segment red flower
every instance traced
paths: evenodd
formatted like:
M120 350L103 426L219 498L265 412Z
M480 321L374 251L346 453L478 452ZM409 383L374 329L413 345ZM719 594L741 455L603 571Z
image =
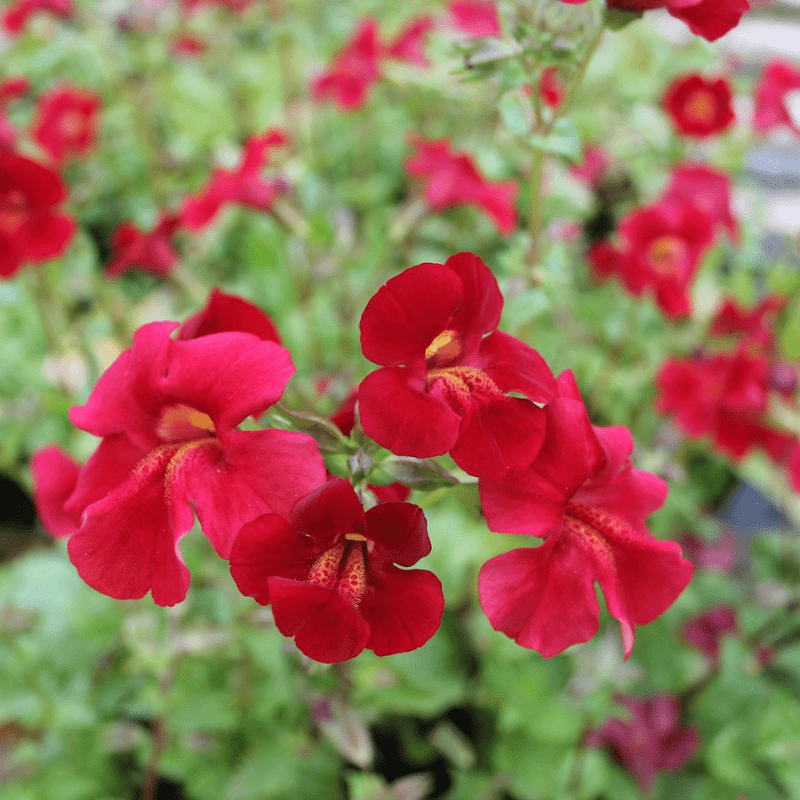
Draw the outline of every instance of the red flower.
M775 294L766 297L752 309L746 309L731 298L724 298L723 304L712 321L709 331L710 336L722 337L731 335L740 336L746 341L751 341L769 350L774 346L775 336L773 328L774 316L784 308L787 301L785 297Z
M4 108L9 101L17 99L24 96L30 90L30 82L26 77L19 76L3 79L0 83L0 108Z
M75 233L75 224L71 218L57 212L57 206L66 198L66 188L58 175L46 166L9 150L0 149L0 277L9 277L15 274L25 261L39 262L62 255Z
M79 528L81 514L67 513L64 506L66 502L75 489L80 469L80 465L55 445L50 445L36 451L31 458L31 469L33 477L33 494L38 515L42 525L54 538L61 538L71 535Z
M285 133L278 129L272 129L261 135L249 137L245 146L241 163L236 170L215 169L211 179L198 194L185 198L181 213L182 222L192 230L201 229L210 223L225 203L235 202L262 211L267 210L283 189L283 182L277 179L268 180L259 174L267 162L270 149L286 144L287 139Z
M323 482L326 474L316 444L306 435L276 430L239 431L234 428L248 416L260 414L278 399L294 370L288 350L244 332L220 333L178 342L169 337L178 323L158 322L141 327L135 334L132 348L122 353L101 378L84 406L72 408L70 418L75 426L102 438L101 444L80 473L75 490L64 508L68 514L83 513L80 528L69 540L69 556L82 578L97 591L121 599L140 598L149 591L158 605L173 605L185 598L190 576L177 548L178 540L193 527L195 513L206 536L223 559L229 556L234 536L243 524L267 512L287 517L295 500Z
M2 18L2 25L9 34L16 35L22 31L29 17L40 11L46 11L58 16L68 18L73 12L73 0L15 0L5 11Z
M787 126L796 134L800 136L800 127L789 111L787 100L789 93L800 91L800 69L789 62L778 59L767 61L755 91L754 126L757 131L763 133L778 127Z
M386 503L364 511L351 485L344 479L333 479L296 503L291 512L291 525L275 514L264 515L244 526L235 540L230 560L232 575L240 591L263 605L271 603L277 628L286 636L295 638L295 645L310 658L325 663L344 661L357 655L366 647L381 656L413 650L423 645L439 628L444 602L440 581L428 570L398 568L411 566L431 551L425 518L420 507L405 503Z
M543 446L528 468L479 481L481 505L490 530L543 537L541 547L516 549L488 560L479 573L480 604L494 628L548 658L577 643L589 640L599 629L598 608L594 585L599 582L610 614L620 621L625 658L633 651L635 626L649 623L665 611L689 583L694 567L682 557L678 543L653 539L645 525L645 517L664 503L668 486L654 475L632 468L629 457L634 447L628 430L620 427L600 428L591 425L572 374L566 371L558 378L559 397L546 405L547 425Z
M613 272L618 273L629 291L638 296L648 287L654 288L656 301L666 316L673 318L688 315L691 310L687 289L702 258L713 240L713 225L705 212L691 204L663 201L631 212L619 223L619 232L624 246L618 251L605 242L589 251L589 260L598 276L605 277Z
M37 116L33 129L33 137L57 164L61 164L69 157L87 153L95 143L96 133L96 118L100 108L100 101L94 94L69 86L62 86L41 97L37 108Z
M423 197L434 211L462 204L478 206L493 220L501 233L509 233L516 228L516 216L515 199L518 189L516 181L488 182L478 171L469 155L452 149L448 139L430 141L418 138L411 141L418 153L406 160L405 169L411 176L424 179Z
M738 222L734 219L731 209L731 183L729 177L723 172L698 163L687 163L673 169L670 176L670 182L662 198L663 202L672 202L687 203L700 209L708 215L714 225L725 227L733 241L738 241L739 235Z
M181 35L172 39L170 46L172 53L180 57L194 57L206 51L208 44L198 37L193 35Z
M727 633L738 633L738 628L735 610L731 605L718 605L687 621L680 633L685 641L699 650L710 659L713 664L718 663L720 651L720 637Z
M707 137L725 130L731 126L735 119L730 86L724 78L714 80L706 79L701 75L694 73L676 78L668 87L663 99L664 106L678 132L688 136Z
M593 188L597 188L604 176L608 168L610 161L609 157L605 149L600 145L591 145L584 148L583 153L583 159L581 163L570 167L571 174L579 180Z
M548 402L555 394L552 374L539 354L520 340L496 330L504 303L495 278L484 262L469 252L451 256L444 265L424 262L389 280L369 301L360 321L361 345L365 358L384 367L368 375L358 388L361 422L366 434L396 454L423 458L448 452L462 469L474 475L496 474L512 466L519 468L531 460L543 438L544 414L535 402ZM507 395L517 391L528 399Z
M171 245L170 238L181 224L181 216L162 212L156 226L147 233L141 231L130 222L124 222L115 229L112 235L112 247L113 257L106 267L107 274L116 276L132 269L137 268L159 276L164 276L170 272L175 264L177 257Z
M352 110L361 106L364 102L369 91L380 77L379 63L383 50L378 40L378 24L374 19L366 18L359 23L350 42L335 56L329 68L315 79L312 84L312 96L316 99L331 99L343 110Z
M280 344L281 340L273 321L257 306L237 296L224 293L215 288L211 292L204 308L183 323L178 332L178 339L184 340L197 338L215 333L234 332L242 332L252 334L263 340Z
M434 20L430 16L424 15L413 19L408 23L404 27L386 47L385 52L388 57L414 64L422 68L430 67L430 62L424 51L424 43L428 34L435 26Z
M539 87L542 100L549 108L556 108L561 104L564 94L564 88L559 80L557 70L551 66L542 70Z
M491 0L451 0L448 6L450 13L451 23L454 28L469 39L491 36L499 36L501 31L496 3Z
M658 773L664 771L672 772L681 769L698 747L699 741L697 732L692 728L680 725L680 705L678 700L664 693L644 699L629 697L616 697L617 701L628 709L630 716L628 721L616 719L607 721L604 725L590 733L586 741L588 746L608 748L615 760L636 778L643 791L649 791Z

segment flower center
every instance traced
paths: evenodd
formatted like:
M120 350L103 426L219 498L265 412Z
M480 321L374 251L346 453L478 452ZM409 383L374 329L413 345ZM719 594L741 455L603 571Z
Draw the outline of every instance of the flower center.
M79 111L71 110L62 114L58 122L59 129L63 136L72 140L77 139L83 131L84 127L85 117Z
M203 439L215 436L215 425L208 415L184 404L178 404L166 408L162 413L161 418L157 427L157 432L162 441L166 443L181 442Z
M434 338L430 345L426 348L425 355L426 362L429 367L438 367L448 362L452 362L461 354L462 349L455 330L444 330Z
M309 572L308 581L314 584L334 589L342 596L357 606L363 596L366 586L366 574L367 556L375 545L360 534L347 532L338 542L315 561Z
M445 399L462 414L471 401L474 395L495 396L503 394L493 380L482 369L466 366L453 366L444 368L430 370L427 374L427 383L428 387L438 381L445 394Z
M26 194L21 190L17 188L13 188L0 195L0 229L10 233L16 232L28 216L28 204Z
M690 121L696 124L707 125L713 124L716 114L716 100L714 95L709 89L698 89L689 95L684 105L684 114Z
M673 275L681 272L681 265L685 252L685 245L678 237L666 235L654 239L647 248L646 257L652 269L660 275Z

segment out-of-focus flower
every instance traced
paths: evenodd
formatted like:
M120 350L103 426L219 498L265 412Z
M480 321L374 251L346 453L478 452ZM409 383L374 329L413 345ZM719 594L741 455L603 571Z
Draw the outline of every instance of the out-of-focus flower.
M378 443L397 454L424 458L449 452L461 468L473 475L498 474L513 466L521 468L533 457L543 438L544 414L535 403L546 402L556 394L553 376L540 354L521 341L496 329L502 312L503 299L494 276L485 264L471 253L458 253L442 264L425 263L410 268L387 282L369 301L360 320L361 344L365 358L383 367L364 378L359 389L359 403L363 430ZM525 397L509 396L516 391Z
M694 73L676 78L668 87L663 99L664 106L678 132L687 136L706 137L722 132L730 127L735 119L730 86L725 78L707 79L701 75Z
M190 578L177 543L193 526L196 513L203 531L221 557L228 558L235 535L244 524L267 512L287 518L294 501L325 481L325 469L315 442L304 434L275 430L238 431L235 427L248 416L257 416L278 400L294 370L288 351L278 345L247 333L227 331L176 342L170 335L178 323L160 322L145 325L135 333L132 348L123 352L101 377L85 405L73 408L69 416L76 427L103 438L99 446L80 472L75 489L65 505L66 514L81 515L81 525L68 541L69 556L82 578L96 590L119 599L141 598L149 591L157 605L173 605L185 598Z
M378 22L371 18L366 18L359 23L349 43L336 54L328 69L313 80L312 87L312 94L315 99L331 99L343 110L354 110L363 104L370 89L380 79L380 60L384 52L378 38Z
M688 203L700 209L708 215L714 225L724 227L734 242L739 240L739 228L731 209L731 180L725 173L700 163L685 163L672 170L669 183L662 197L662 201Z
M414 64L422 68L430 67L430 62L424 50L425 39L430 31L436 26L432 17L424 15L409 21L386 47L385 52L387 57Z
M548 658L595 635L599 626L599 612L594 584L599 582L610 614L620 622L625 659L629 657L634 644L635 626L648 624L665 611L689 583L693 570L676 542L656 540L647 530L645 518L664 503L668 487L659 477L633 468L629 459L634 446L629 431L621 427L599 428L591 424L572 373L566 371L558 379L559 396L545 407L547 421L544 443L529 467L479 481L481 506L490 530L541 537L545 542L538 547L516 549L490 559L481 569L478 583L481 606L494 628Z
M452 0L448 5L450 16L450 21L453 28L469 39L500 35L500 23L496 3L491 0Z
M687 203L662 200L649 206L634 210L624 217L618 227L622 247L618 250L605 241L591 247L588 256L597 277L605 278L614 273L618 274L630 292L638 296L647 288L653 288L657 303L667 317L674 318L689 315L691 308L687 290L703 256L713 241L713 227L711 219L703 210Z
M732 531L725 531L716 540L710 542L693 535L684 535L678 539L685 555L700 569L717 572L728 573L735 568L737 561L737 553L736 538Z
M283 130L273 129L261 135L249 137L245 146L241 163L236 170L215 169L209 182L195 195L186 197L182 205L181 220L191 230L201 229L211 222L225 203L238 203L260 211L268 210L285 185L281 180L262 177L260 173L268 161L269 151L286 143L287 138Z
M67 513L64 507L67 500L74 491L80 469L80 465L56 445L50 445L36 451L31 458L31 468L33 479L33 493L36 510L43 527L55 538L63 538L72 534L78 529L80 522L80 515Z
M0 108L5 107L9 101L21 98L30 90L30 82L26 77L20 76L3 79L0 83Z
M190 35L182 35L174 38L171 42L170 49L175 55L183 57L193 57L207 50L208 44L197 36Z
M738 304L734 299L727 297L723 299L723 304L713 319L709 329L709 336L723 337L734 335L770 350L775 342L775 333L773 327L775 315L785 307L787 299L779 294L770 294L752 308L748 309Z
M93 94L71 86L60 86L43 95L38 102L36 118L32 131L34 140L49 154L56 164L61 164L70 157L86 154L94 145L96 138L96 120L100 107L100 99Z
M180 215L162 212L156 225L150 232L143 232L130 222L123 222L113 231L111 244L113 256L105 268L107 274L117 276L131 269L139 269L163 277L174 267L177 257L169 240L181 224Z
M262 340L281 344L280 336L271 318L256 305L238 296L224 293L215 288L211 292L204 308L186 320L179 329L177 338L181 340L193 339L217 333L232 332L242 332L252 334Z
M728 605L718 605L689 620L684 626L681 632L683 639L708 657L715 666L718 661L720 653L720 638L725 633L738 633L738 626L734 607Z
M658 694L645 699L621 696L616 700L628 710L630 718L626 721L616 719L610 720L587 736L586 745L607 748L618 763L635 777L643 791L650 791L657 773L677 771L686 763L698 747L699 741L697 732L692 728L680 724L681 705L677 699L665 694Z
M755 129L762 133L784 126L788 127L800 137L800 124L792 115L787 104L788 94L800 91L800 69L789 62L778 59L772 59L766 63L754 93L755 104L753 122Z
M559 79L557 70L553 67L549 67L542 70L539 85L539 89L542 100L546 106L553 108L557 108L562 102L564 95L564 88Z
M344 661L358 655L365 647L382 656L407 651L421 647L439 628L444 602L440 582L429 570L407 569L431 551L424 514L419 507L406 503L385 503L364 511L350 483L336 478L301 499L293 506L290 525L274 513L262 516L244 526L236 538L230 557L231 573L240 591L263 605L271 604L277 628L286 636L293 637L298 648L310 658L325 663Z
M446 139L430 141L417 137L411 141L417 152L405 161L405 169L411 176L424 179L423 196L433 211L463 204L480 207L495 223L499 231L506 234L514 230L517 219L515 204L518 187L516 181L489 182L479 173L471 157L466 153L452 149L450 142Z
M581 163L570 166L570 173L576 178L589 186L596 188L605 175L609 165L610 161L607 151L600 145L592 145L584 148Z
M0 148L0 277L6 278L14 275L26 261L39 262L61 255L66 249L75 231L75 223L70 217L58 212L58 207L66 197L66 188L58 175L49 168L35 161L10 150Z
M9 34L16 35L21 33L29 18L38 12L48 12L56 16L67 18L73 14L73 0L15 0L4 12L2 18L3 27Z

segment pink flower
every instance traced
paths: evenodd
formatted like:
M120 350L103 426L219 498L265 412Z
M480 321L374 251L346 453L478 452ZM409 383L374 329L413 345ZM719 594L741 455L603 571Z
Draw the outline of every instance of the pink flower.
M115 229L112 235L112 247L113 257L106 267L107 274L117 276L131 269L137 268L159 276L165 276L171 271L177 259L169 239L181 224L180 215L161 212L159 221L153 229L146 233L141 231L130 222L124 222Z
M714 665L718 663L720 652L720 638L725 633L738 633L738 628L735 610L731 605L718 605L689 620L682 629L681 634L685 641L707 656Z
M357 655L366 647L381 656L413 650L423 645L438 630L444 605L440 581L429 571L409 568L431 551L424 514L419 507L406 503L385 503L364 511L351 485L343 479L333 479L297 502L291 511L291 525L275 513L262 516L242 527L231 552L231 573L240 591L263 605L271 604L277 628L286 636L293 637L298 648L310 658L325 663L344 661Z
M571 174L579 180L593 188L597 188L607 171L610 161L607 151L600 145L591 145L583 149L583 159L581 163L570 167Z
M542 100L549 108L557 108L562 102L564 95L564 88L559 79L557 70L551 66L542 70L539 88Z
M758 132L763 133L784 126L790 128L795 134L800 135L800 127L790 113L787 102L790 93L800 91L800 69L789 62L778 59L772 59L765 64L761 77L755 89L754 127Z
M196 195L184 198L180 219L190 230L199 230L210 223L225 203L238 203L260 211L267 211L284 187L282 180L263 178L260 173L268 161L268 154L271 149L285 144L287 140L285 133L278 129L271 129L261 135L249 137L245 146L241 163L236 170L215 169L210 180Z
M385 51L386 56L392 58L414 64L422 69L430 66L430 62L424 50L425 39L430 31L436 26L432 17L424 15L413 19L402 28L391 42L386 46Z
M453 150L447 139L431 140L416 138L411 142L418 152L405 161L406 171L413 177L424 179L423 196L433 211L463 204L480 207L495 223L500 233L508 234L515 229L517 220L515 203L518 187L515 181L489 182L478 171L470 156L463 152Z
M279 398L294 370L288 350L245 332L218 333L178 342L169 336L178 324L158 321L137 330L132 348L123 352L100 379L85 405L73 408L69 417L76 426L103 439L79 475L75 489L65 505L66 514L81 515L81 525L68 541L69 556L82 578L96 590L120 599L140 598L149 591L158 605L173 605L185 598L190 576L178 549L178 540L192 528L196 513L202 529L220 556L228 558L234 537L242 525L263 514L275 513L287 519L294 501L325 481L325 468L314 441L306 435L276 430L236 431L236 426L250 415L259 415Z
M732 531L725 531L715 541L709 542L694 535L684 535L678 539L685 555L700 569L724 573L729 573L735 568L737 560L736 539Z
M735 121L730 85L725 78L707 79L696 72L676 78L668 87L662 102L679 134L695 137L708 137L727 130Z
M2 26L9 34L14 35L21 33L29 17L39 12L48 12L61 17L68 18L73 12L73 0L14 0L5 11L2 18Z
M668 488L658 477L631 467L630 458L633 446L629 430L620 427L600 428L591 425L572 373L566 371L558 379L559 396L545 407L547 421L544 443L529 467L479 481L481 506L490 530L544 538L542 546L519 548L492 558L480 569L479 580L480 603L493 628L549 659L575 643L588 641L599 629L599 613L594 584L599 582L610 614L620 621L625 658L629 657L634 643L635 626L649 623L665 611L689 583L693 569L675 542L657 540L648 532L644 518L663 504Z
M451 0L448 5L452 27L469 39L491 36L498 36L500 32L500 24L496 4L491 0Z
M37 109L37 114L33 129L33 137L37 142L50 156L56 164L61 164L70 157L85 154L93 147L96 137L96 120L100 107L100 101L94 94L70 86L64 85L48 92L40 98Z

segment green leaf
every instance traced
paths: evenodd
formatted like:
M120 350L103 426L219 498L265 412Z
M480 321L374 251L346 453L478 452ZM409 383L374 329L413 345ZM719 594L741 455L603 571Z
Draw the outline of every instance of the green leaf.
M581 142L577 129L572 121L566 118L559 118L555 123L549 134L535 134L528 139L531 146L546 153L565 157L576 164L581 159Z
M530 125L527 119L522 106L522 99L517 91L513 91L505 94L501 97L498 109L502 120L507 129L514 134L522 136L526 134L530 129Z
M612 9L608 9L606 13L605 24L609 29L617 31L625 27L632 22L640 18L644 12L635 12L623 11Z

